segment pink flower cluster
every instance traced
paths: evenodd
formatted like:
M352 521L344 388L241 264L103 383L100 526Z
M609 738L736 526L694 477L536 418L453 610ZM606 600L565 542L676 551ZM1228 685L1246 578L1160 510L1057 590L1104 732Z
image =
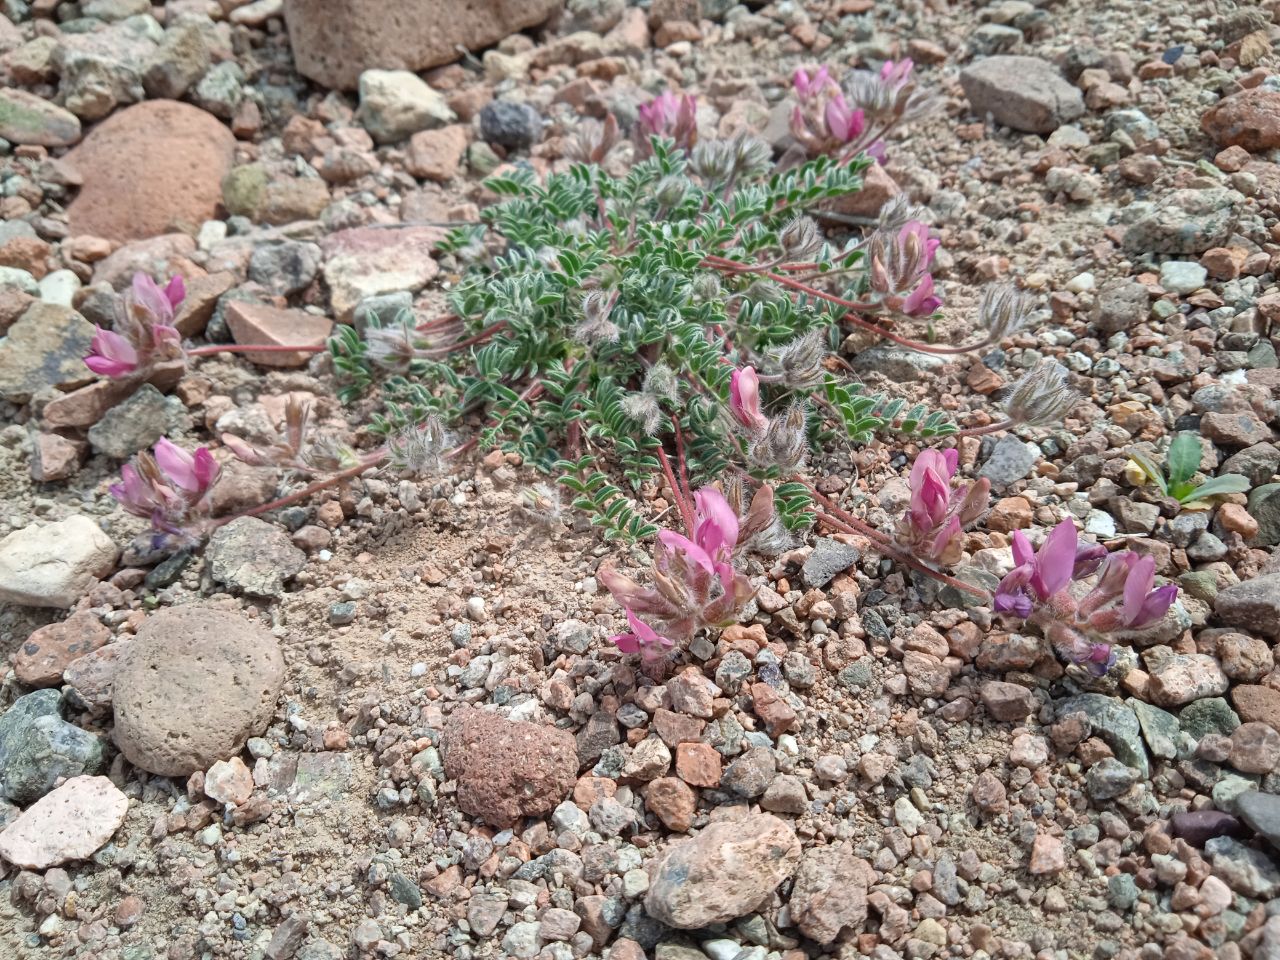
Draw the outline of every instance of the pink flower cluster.
M942 302L935 292L935 285L931 270L941 241L931 235L929 227L920 220L911 220L901 227L896 234L876 233L869 242L870 278L872 289L880 295L881 303L891 310L910 316L930 316L938 310Z
M652 569L654 587L644 587L607 565L600 567L599 578L626 612L630 631L610 638L625 653L639 653L646 662L659 661L690 640L699 628L730 625L755 592L747 577L735 570L732 561L741 533L739 519L723 495L715 488L705 487L694 493L696 510L691 538L669 530L660 532Z
M1073 522L1067 518L1055 527L1036 552L1022 531L1013 532L1014 569L998 584L994 610L1038 624L1059 654L1101 676L1115 661L1107 634L1141 628L1162 618L1178 596L1176 584L1154 587L1155 559L1126 550L1110 554L1101 545L1080 543ZM1093 588L1085 592L1071 590L1071 585L1098 573Z
M651 151L650 138L655 136L674 140L677 147L689 151L697 141L696 99L689 94L678 95L667 89L652 100L638 108L638 128L640 135L637 139L637 145L642 156L648 156Z
M185 284L180 276L174 276L163 289L144 273L136 273L116 317L115 330L111 331L98 327L91 343L91 351L84 362L93 372L111 379L124 379L149 371L156 361L181 357L181 335L173 325L176 309L185 298Z
M861 139L867 128L865 112L850 106L836 81L831 77L827 67L823 66L811 75L801 67L793 75L793 89L798 101L791 114L790 129L793 136L811 156L826 154L851 156L863 149L883 161L883 143L865 144Z
M206 447L200 447L192 454L163 437L156 445L152 454L142 452L121 469L121 482L109 487L109 492L127 512L149 520L158 534L193 539L198 522L207 516L210 505L210 494L220 475L220 466Z
M990 482L985 477L969 485L954 485L953 480L958 467L958 451L953 448L944 451L924 450L917 456L910 474L910 504L897 526L897 541L913 555L929 563L950 565L959 561L963 547L963 531L986 511L989 499Z

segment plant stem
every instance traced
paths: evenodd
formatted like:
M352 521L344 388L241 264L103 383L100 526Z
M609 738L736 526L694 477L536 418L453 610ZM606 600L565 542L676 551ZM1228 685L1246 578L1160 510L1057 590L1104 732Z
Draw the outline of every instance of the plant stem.
M687 534L692 538L695 526L692 511L683 494L674 474L666 451L659 444L658 449L659 460L668 483L671 488Z
M379 465L387 458L386 448L381 448L368 458L355 465L329 477L319 480L296 492L272 501L226 517L215 520L215 526L221 526L239 518L258 516L269 511L297 503L315 493L345 481Z
M875 541L878 547L908 567L973 596L979 597L983 602L990 602L991 598L986 591L949 576L922 563L905 552L886 535L840 508L807 481L797 476L792 479L802 484L812 493L814 497L837 516L820 513L818 518L844 532L861 534Z
M955 437L976 436L981 436L1011 429L1016 426L1015 422L1011 419L1007 419L983 426L963 429L962 429L951 435Z
M188 357L208 356L220 353L320 353L327 350L327 345L284 345L215 344L207 346L193 348L186 351Z

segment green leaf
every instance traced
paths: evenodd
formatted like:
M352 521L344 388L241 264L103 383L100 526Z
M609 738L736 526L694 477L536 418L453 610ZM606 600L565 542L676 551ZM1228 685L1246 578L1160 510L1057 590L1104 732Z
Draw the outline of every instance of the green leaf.
M1188 480L1199 470L1202 455L1202 450L1199 438L1194 434L1185 432L1177 435L1170 445L1167 457L1167 470L1170 487Z
M1242 475L1228 474L1212 478L1203 484L1193 488L1187 495L1178 497L1179 501L1185 504L1193 499L1203 499L1209 497L1233 493L1244 493L1249 491L1251 487L1250 481Z
M1162 470L1145 455L1137 451L1130 451L1129 455L1131 460L1138 465L1150 481L1156 484L1163 494L1168 495L1169 487Z

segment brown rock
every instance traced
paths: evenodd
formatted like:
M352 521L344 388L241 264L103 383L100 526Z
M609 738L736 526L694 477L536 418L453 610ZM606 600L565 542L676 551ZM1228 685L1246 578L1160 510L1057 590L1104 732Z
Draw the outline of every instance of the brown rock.
M416 177L442 182L447 182L458 175L462 156L468 145L467 128L460 124L454 124L440 129L415 133L410 139L406 165L407 170Z
M236 282L234 275L227 270L186 280L186 295L175 316L174 325L184 337L194 337L202 335L217 305L218 298L234 286Z
M1272 439L1272 430L1252 412L1222 413L1216 411L1203 414L1201 421L1201 433L1207 438L1218 444L1226 446L1249 446Z
M50 245L45 241L37 237L27 236L14 236L0 246L0 266L13 268L27 271L38 280L44 277L48 271L47 261L51 251Z
M797 721L796 711L779 694L773 687L766 683L754 683L751 688L753 703L753 710L763 723L770 737L775 737L794 728Z
M369 68L419 70L459 60L461 48L474 51L493 44L511 34L545 21L560 5L560 0L470 0L464 5L445 0L285 0L285 19L298 72L322 85L340 89L354 89L362 72Z
M690 840L670 846L651 871L651 884L643 906L650 917L677 929L697 929L732 920L756 909L797 869L802 848L789 824L769 814L752 814L738 821L711 824Z
M40 687L54 686L61 682L64 670L75 660L105 645L112 634L93 614L86 611L77 611L64 621L37 628L19 648L14 658L14 668L18 679L29 686Z
M1241 724L1229 737L1231 742L1229 761L1236 769L1250 773L1266 774L1272 772L1280 760L1280 732L1264 722L1252 721Z
M676 770L679 777L689 784L696 787L715 787L720 785L722 767L722 756L710 744L695 742L680 742L676 748Z
M1280 732L1280 692L1268 686L1246 684L1235 686L1231 691L1231 697L1236 709L1242 720L1247 722L1258 721L1266 724Z
M53 433L40 432L33 439L33 450L30 465L32 479L38 482L50 482L65 479L74 475L87 452L87 447L85 443L72 440Z
M863 172L863 185L860 190L831 201L831 210L844 215L871 218L876 216L883 205L902 192L900 187L879 163L874 163Z
M501 828L510 827L523 816L544 816L572 791L577 776L578 760L575 738L567 731L550 726L510 721L490 712L469 708L456 711L447 722L441 742L446 775L457 782L458 805L464 812Z
M146 770L165 776L185 776L239 752L248 738L259 734L271 719L284 676L284 662L277 639L261 626L233 613L201 606L167 608L147 618L125 652L114 678L115 740L128 761Z
M669 747L676 748L680 743L700 741L705 726L705 721L660 707L654 714L653 723L654 729Z
M106 645L71 662L64 671L63 682L70 687L77 704L94 711L106 710L111 704L115 677L123 652L134 641L130 638Z
M237 344L245 345L298 346L323 347L332 329L333 323L327 318L292 309L280 309L260 304L232 301L226 305L224 312L226 322ZM314 356L313 352L302 351L260 352L255 351L242 354L248 360L262 366L286 368L303 366Z
M870 865L856 857L846 845L815 846L804 852L793 886L790 903L792 918L805 936L823 945L833 943L844 929L860 930L867 916L866 894L868 885L876 879Z
M984 705L994 719L1005 722L1011 722L1024 719L1034 708L1034 699L1030 690L1020 685L1001 681L987 681L980 686L980 695Z
M644 790L646 808L657 816L668 829L679 832L687 832L691 826L696 806L696 794L683 780L673 777L664 777L651 782Z
M1181 706L1196 700L1220 695L1228 690L1229 682L1215 658L1201 654L1181 654L1165 658L1153 667L1147 691L1152 701L1159 706L1168 708Z
M1253 153L1260 153L1280 146L1280 92L1256 86L1225 98L1204 114L1201 123L1203 130L1220 146L1239 146Z
M1038 833L1033 841L1028 871L1034 875L1059 874L1066 867L1066 856L1063 843L1060 838L1044 833Z
M64 160L84 178L84 186L67 211L71 234L92 234L121 242L155 236L176 229L194 233L201 223L215 216L221 197L221 181L232 166L235 139L232 133L212 116L196 107L173 101L158 100L141 103L118 112L102 122Z
M189 283L202 272L189 258L197 252L195 238L185 233L169 233L123 244L94 266L93 284L107 284L118 292L124 292L131 283L135 273L140 271L166 282L166 278L180 273Z
M135 895L128 895L121 900L116 909L113 919L114 924L122 929L127 929L135 925L141 918L145 909L145 903L141 898Z
M41 870L71 861L88 859L107 842L124 821L129 800L108 778L101 776L78 776L70 779L34 803L0 834L0 857L26 869Z

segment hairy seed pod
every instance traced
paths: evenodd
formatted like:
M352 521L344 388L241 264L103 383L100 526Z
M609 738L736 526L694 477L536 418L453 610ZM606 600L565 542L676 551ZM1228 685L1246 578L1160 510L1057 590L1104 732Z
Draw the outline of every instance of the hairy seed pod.
M797 261L806 260L816 255L822 246L823 238L816 222L811 217L803 216L791 220L781 232L779 236L779 242L784 255L788 260Z
M1082 398L1067 384L1067 369L1055 360L1042 359L1015 383L1005 404L1005 410L1009 418L1020 424L1040 426L1058 423Z
M895 195L883 204L877 215L877 226L879 230L895 234L908 223L914 220L926 222L930 212L925 207L912 203L906 192Z
M989 285L983 290L978 309L979 325L988 330L991 342L998 342L1012 335L1025 324L1032 310L1031 298L1012 284Z
M689 181L683 177L675 175L669 175L658 182L654 191L654 197L661 206L669 208L677 207L684 199L687 194L689 186Z
M391 468L404 478L419 478L437 476L445 472L447 465L446 453L451 440L440 417L432 413L420 424L412 425L389 437L387 442L388 462Z
M794 472L804 464L808 450L806 411L803 404L794 404L785 414L772 420L763 437L752 448L751 457L761 467L776 467L784 473Z
M771 357L785 386L790 390L806 391L814 389L823 382L826 372L822 364L827 352L823 335L817 331L810 331L772 352Z

